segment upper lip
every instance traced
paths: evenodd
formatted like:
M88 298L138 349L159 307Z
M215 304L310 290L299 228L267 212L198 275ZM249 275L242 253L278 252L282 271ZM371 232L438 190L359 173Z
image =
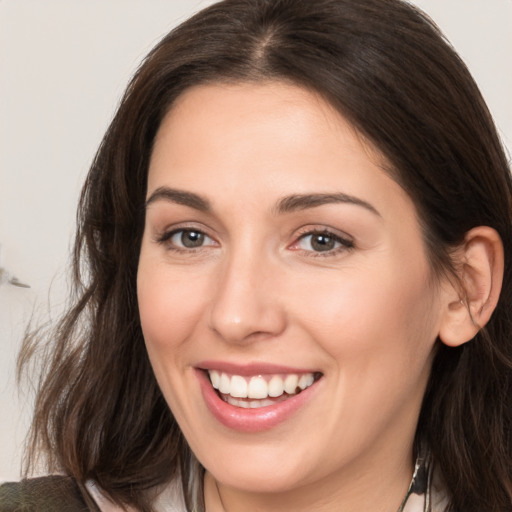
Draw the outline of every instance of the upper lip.
M295 368L288 366L271 363L257 362L245 363L241 364L225 361L202 361L196 365L197 368L203 370L215 370L234 375L249 376L271 374L291 374L314 373L321 373L317 369L305 368Z

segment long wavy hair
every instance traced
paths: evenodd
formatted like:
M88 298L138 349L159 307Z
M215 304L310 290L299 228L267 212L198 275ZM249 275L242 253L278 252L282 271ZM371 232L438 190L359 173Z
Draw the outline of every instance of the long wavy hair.
M470 512L510 512L512 503L512 264L512 189L508 163L487 107L466 67L428 16L401 0L225 0L201 11L168 34L148 55L131 81L94 160L81 194L73 263L74 288L69 309L54 328L28 333L19 360L20 372L34 359L42 359L27 468L39 452L46 456L49 468L71 474L80 482L93 478L116 502L144 511L152 511L151 490L180 477L189 509L201 502L200 491L189 484L200 471L154 379L141 331L136 292L136 275L143 228L147 173L154 139L162 120L178 96L192 86L209 83L281 80L318 92L388 159L389 173L413 199L421 222L426 249L434 272L454 272L450 254L470 229L483 224L495 228L503 240L506 261L502 295L490 322L470 342L452 349L439 342L416 433L415 449L426 443L452 497L447 510Z

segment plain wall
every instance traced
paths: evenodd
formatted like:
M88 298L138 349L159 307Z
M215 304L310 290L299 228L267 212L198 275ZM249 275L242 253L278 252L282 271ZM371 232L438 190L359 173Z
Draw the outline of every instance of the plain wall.
M18 395L15 385L15 357L23 331L32 314L41 319L54 318L64 304L66 293L65 269L70 250L76 204L81 184L126 83L143 56L169 29L211 1L175 0L0 0L0 243L3 247L0 264L32 288L24 289L5 284L0 287L0 481L19 478L21 450L30 412L30 396L24 393ZM439 25L465 60L480 86L494 116L503 139L510 149L512 144L512 0L416 0Z

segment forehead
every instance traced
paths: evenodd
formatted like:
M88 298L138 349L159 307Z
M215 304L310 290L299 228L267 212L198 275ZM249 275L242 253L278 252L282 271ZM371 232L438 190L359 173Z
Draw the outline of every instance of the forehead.
M198 172L206 166L210 173L220 171L213 168L214 159L221 157L224 162L238 167L238 175L277 170L282 161L281 172L293 159L296 176L305 167L314 172L318 181L330 166L333 155L344 153L345 164L358 164L365 161L381 172L385 162L383 156L336 110L317 93L292 84L280 82L265 82L261 83L215 84L196 86L185 91L177 100L164 118L156 137L150 164L150 185L155 176L164 171L169 174L172 168L174 177L178 180L179 170L184 166L189 167L189 171ZM192 172L187 176L192 179Z

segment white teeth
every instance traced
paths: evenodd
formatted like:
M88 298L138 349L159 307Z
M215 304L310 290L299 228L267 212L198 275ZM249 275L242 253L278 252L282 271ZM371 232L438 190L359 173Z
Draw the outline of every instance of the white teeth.
M275 402L267 399L259 400L245 401L240 399L234 398L229 395L225 395L227 396L223 397L226 402L237 407L246 408L257 408L266 407L275 403Z
M215 389L219 389L220 383L220 376L219 372L213 370L209 372L209 374L212 385Z
M231 379L230 385L230 389L229 394L233 397L237 397L244 398L248 396L248 386L246 380L240 376L234 375Z
M284 389L286 393L290 394L294 394L296 391L298 384L299 377L295 374L291 374L286 377L286 378L284 382Z
M223 373L222 373L220 377L219 391L222 393L226 394L230 394L231 386L231 380L227 374Z
M264 376L245 377L237 375L231 375L214 370L208 370L213 389L218 389L221 394L227 397L227 401L233 405L246 408L255 408L275 403L266 399L270 398L284 397L284 394L291 395L296 394L298 390L303 390L312 385L315 380L313 373ZM253 400L237 400L248 398Z
M303 390L310 386L314 382L314 378L312 374L304 374L299 378L298 385L302 390Z
M268 385L268 396L272 397L276 397L281 396L284 392L284 385L283 380L281 377L277 376L273 376L269 382Z
M256 377L252 377L249 383L247 394L248 398L257 399L263 399L268 397L268 386L264 378L260 376Z

